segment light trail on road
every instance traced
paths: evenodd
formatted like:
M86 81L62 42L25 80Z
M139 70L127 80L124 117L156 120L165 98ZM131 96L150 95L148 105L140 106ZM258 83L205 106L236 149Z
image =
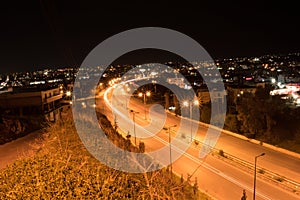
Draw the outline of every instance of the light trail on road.
M215 174L232 183L246 190L251 192L252 190L252 185L250 184L243 183L234 178L229 175L226 174L214 167L206 163L204 163L204 160L200 160L200 159L182 150L175 145L172 145L172 150L175 154L175 150L178 154L183 154L183 157L185 157L191 161ZM108 95L112 90L117 88L116 86L112 87L105 91L104 95L104 99L106 104L110 109L114 109L109 100ZM146 134L150 135L152 138L167 146L169 144L167 141L156 135L154 135L150 132L146 130L144 130ZM271 199L275 199L273 198L272 198L260 191L258 191L256 196L261 197L258 199L264 199L266 200ZM179 143L183 143L185 141L179 140L177 139L179 138L173 138L173 142L175 140L179 145ZM129 120L125 114L124 116L128 121L132 121L130 119ZM192 147L192 149L196 150L200 151L199 150ZM296 198L295 197L294 194L292 199ZM133 80L130 80L126 82L129 82Z

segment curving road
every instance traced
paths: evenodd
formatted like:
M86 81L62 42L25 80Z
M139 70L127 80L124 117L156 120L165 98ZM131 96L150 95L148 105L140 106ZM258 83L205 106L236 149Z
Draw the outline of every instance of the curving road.
M248 198L251 200L253 188L253 174L242 170L217 158L216 155L211 154L207 156L203 160L198 158L199 150L193 143L183 155L173 163L173 171L179 175L183 174L185 178L189 174L193 174L192 181L197 177L199 188L213 197L217 199L241 199L243 189L246 190ZM128 106L125 100L127 94L120 86L115 89L110 89L105 92L104 98L98 98L97 103L98 109L101 109L112 121L116 120L124 133L133 132L133 127L132 116L128 110L135 110L136 135L142 138L146 145L146 151L153 151L168 145L168 132L161 127L161 120L164 116L156 111L155 107L151 112L151 120L156 121L149 126L149 122L150 114L145 121L144 115L145 111L149 114L149 104L146 108L142 103L131 98ZM300 163L300 159L267 148L232 136L222 132L216 146L219 149L223 149L225 152L252 163L254 162L254 157L265 151L265 156L258 159L258 166L265 168L295 181L300 182L300 175L299 171ZM256 199L300 199L300 196L293 193L278 186L273 182L267 181L260 178L258 173L256 193ZM190 140L189 136L190 130L190 126L182 127L177 126L172 128L172 142L183 143L188 144ZM166 120L163 126L167 127L175 124L179 124L181 120L185 120L170 114L166 114ZM202 140L206 133L207 128L197 123L193 122L193 129L198 126L197 139ZM175 137L176 133L180 128L180 133L186 133L186 138ZM111 101L112 91L113 93L117 103L111 106ZM172 154L179 154L182 149L173 148ZM153 133L150 138L144 138L149 131ZM146 126L147 131L143 131L143 126ZM115 110L112 116L111 109ZM123 114L127 110L127 116Z

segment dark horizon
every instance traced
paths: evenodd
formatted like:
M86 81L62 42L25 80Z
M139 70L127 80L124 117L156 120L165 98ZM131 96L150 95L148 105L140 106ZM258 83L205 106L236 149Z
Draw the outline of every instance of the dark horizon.
M1 55L0 64L0 73L23 71L30 71L45 68L79 66L83 60L92 49L107 38L123 31L134 28L150 26L162 27L177 30L189 36L199 42L207 51L213 59L260 56L265 54L292 53L300 51L298 31L299 15L296 4L292 2L246 2L232 3L224 2L213 5L200 5L189 3L177 3L169 1L147 3L138 1L117 3L109 5L98 2L89 3L85 2L61 1L33 1L29 2L9 3L3 6L1 14L0 51ZM125 62L136 62L147 57L147 55L136 54L137 56ZM158 60L167 60L162 56L154 57Z

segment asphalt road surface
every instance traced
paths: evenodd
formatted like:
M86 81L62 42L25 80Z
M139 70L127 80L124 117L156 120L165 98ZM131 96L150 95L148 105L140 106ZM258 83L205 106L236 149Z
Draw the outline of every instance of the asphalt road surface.
M40 139L43 132L40 130L31 133L25 136L12 141L4 144L0 145L0 169L4 168L8 165L12 163L16 160L20 158L25 157L32 155L33 155L35 147L32 145L35 145L39 144Z
M168 131L161 128L175 125L179 125L171 128L172 143L176 144L183 143L189 144L190 140L189 133L191 132L190 121L183 127L179 126L181 120L187 120L170 114L164 114L156 112L159 107L153 108L150 115L149 105L145 106L142 102L132 98L128 104L125 100L126 93L120 86L116 89L107 93L107 98L105 103L101 97L97 101L97 107L109 117L111 121L116 120L124 133L133 133L135 128L135 134L138 138L137 141L142 140L145 142L147 151L154 151L164 146L168 146ZM253 186L253 173L246 172L236 166L223 161L215 155L211 154L202 159L199 158L199 149L193 144L176 160L172 154L171 161L177 160L173 164L173 171L177 174L185 177L189 174L193 174L192 181L197 177L199 188L213 197L217 199L241 199L243 189L245 189L249 200L252 198ZM300 175L299 171L300 163L300 159L267 148L232 136L222 132L215 147L221 150L251 163L255 162L253 158L263 152L267 155L258 159L258 166L272 171L295 181L300 182ZM261 179L258 174L256 190L256 199L300 199L300 196L290 191L284 189L273 182ZM202 140L206 133L207 128L194 122L193 129L196 129L196 138ZM113 92L115 102L113 108L115 111L113 116L110 108L106 104L111 104L110 99ZM171 153L175 155L182 153L180 149L173 148ZM186 137L175 137L177 131L181 133L185 133ZM133 122L133 114L130 110L135 111L135 122ZM161 120L166 116L166 120ZM145 111L147 116L145 117Z

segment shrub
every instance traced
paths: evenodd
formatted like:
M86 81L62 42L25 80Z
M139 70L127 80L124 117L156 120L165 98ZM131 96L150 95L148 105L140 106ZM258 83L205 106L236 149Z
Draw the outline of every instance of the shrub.
M33 198L40 199L190 199L198 199L201 194L201 199L209 198L201 192L198 197L194 195L193 187L186 182L182 183L179 178L174 178L170 184L170 174L164 169L143 174L133 174L117 171L102 164L88 153L76 133L72 119L67 119L51 126L48 133L44 135L45 139L43 146L33 157L29 157L18 160L0 171L0 197L4 199L29 199Z
M221 148L219 151L219 155L223 157L226 157L223 150Z

